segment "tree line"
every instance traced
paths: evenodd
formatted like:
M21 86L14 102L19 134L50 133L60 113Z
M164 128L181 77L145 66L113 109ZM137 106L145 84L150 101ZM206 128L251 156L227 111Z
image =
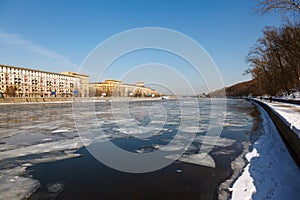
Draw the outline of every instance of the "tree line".
M251 74L253 78L257 83L261 94L275 95L285 93L290 94L294 90L300 90L300 23L299 19L300 9L300 1L292 0L264 0L259 2L257 11L263 14L265 14L273 10L280 11L282 15L287 19L287 17L292 17L295 21L286 20L286 23L278 27L265 27L263 31L263 36L258 39L256 43L247 56L247 61L250 65L250 68L245 72Z

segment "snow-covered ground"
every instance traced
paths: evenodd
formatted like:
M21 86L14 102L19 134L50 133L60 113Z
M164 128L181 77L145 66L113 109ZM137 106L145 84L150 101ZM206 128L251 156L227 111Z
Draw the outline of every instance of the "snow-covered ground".
M291 129L297 134L300 140L300 107L299 105L287 104L288 103L273 102L271 103L267 101L262 101L266 104L279 114L284 120Z
M296 100L300 100L300 91L295 91L297 92L294 92L288 95L289 94L284 94L281 96L277 96L274 98L283 99L287 99ZM264 97L268 98L268 96L266 96Z
M249 162L246 166L241 176L237 179L232 188L228 189L232 192L232 200L253 199L253 200L272 199L280 200L282 199L295 200L299 199L300 183L300 170L289 153L276 128L272 121L264 110L260 108L261 115L263 120L263 135L254 143L252 151L246 154L246 158Z

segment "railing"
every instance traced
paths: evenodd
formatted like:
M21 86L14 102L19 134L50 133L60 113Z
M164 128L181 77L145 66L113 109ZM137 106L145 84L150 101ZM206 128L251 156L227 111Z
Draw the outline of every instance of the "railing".
M278 102L287 103L291 104L300 105L300 100L286 99L284 99L272 98L271 101ZM262 99L270 101L270 98L264 98Z

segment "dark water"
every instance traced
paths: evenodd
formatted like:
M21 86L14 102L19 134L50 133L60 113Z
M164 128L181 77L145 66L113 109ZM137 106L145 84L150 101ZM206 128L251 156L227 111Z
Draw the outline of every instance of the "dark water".
M41 199L118 199L206 199L217 199L218 186L227 179L231 177L232 172L230 163L243 152L244 144L253 142L258 136L257 129L259 125L259 114L255 106L244 100L227 100L227 111L224 129L220 137L230 139L235 139L234 143L228 146L215 146L210 153L216 164L215 168L206 167L177 161L166 167L157 171L139 174L121 172L110 168L106 166L94 158L84 146L77 151L83 156L75 158L54 162L38 164L29 168L32 177L40 181L41 187L31 196L30 200ZM133 152L137 149L159 143L163 144L165 138L172 137L177 125L166 125L169 131L146 141L131 137L115 139L114 143L122 148ZM148 106L156 102L136 102L131 105L137 108L143 106ZM109 105L99 103L97 110L109 110ZM60 188L53 192L49 191L49 186L55 182ZM201 111L207 109L209 102L203 100L200 104ZM107 130L113 132L113 125L106 125ZM110 119L107 113L99 117ZM143 116L142 109L136 109L140 111L136 114ZM198 135L205 135L205 132L199 132ZM201 123L205 123L207 119L205 117ZM171 117L167 120L176 120ZM147 116L143 118L147 121ZM102 145L95 143L94 145Z

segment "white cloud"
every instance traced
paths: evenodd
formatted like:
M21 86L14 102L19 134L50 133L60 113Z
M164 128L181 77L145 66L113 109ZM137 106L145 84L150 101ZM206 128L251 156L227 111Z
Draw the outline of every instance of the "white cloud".
M69 68L67 69L73 68L77 69L76 65L72 63L69 59L55 52L37 44L27 39L20 35L8 33L0 29L0 63L7 64L17 64L22 66L26 65L35 66L45 67L49 69L54 67L65 68ZM5 62L10 62L8 63L2 63Z

